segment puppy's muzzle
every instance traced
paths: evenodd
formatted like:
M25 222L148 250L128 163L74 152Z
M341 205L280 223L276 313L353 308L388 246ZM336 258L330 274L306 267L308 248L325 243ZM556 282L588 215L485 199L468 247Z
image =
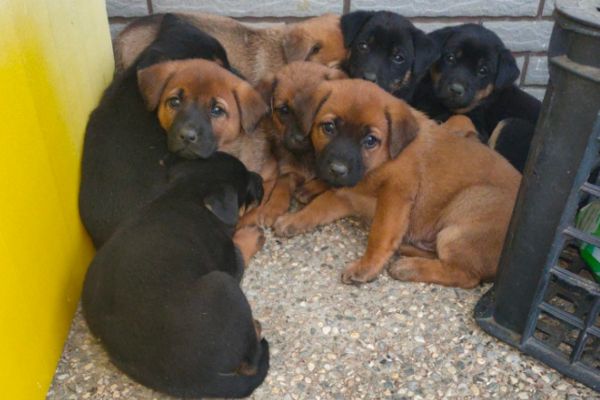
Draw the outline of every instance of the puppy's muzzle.
M170 151L188 159L203 158L207 158L216 152L218 145L217 140L213 132L209 117L194 107L192 107L180 112L177 116L168 133L168 147Z
M330 185L335 187L354 186L362 179L365 169L362 158L360 146L352 142L352 140L341 138L330 142L317 157L317 172L319 177Z

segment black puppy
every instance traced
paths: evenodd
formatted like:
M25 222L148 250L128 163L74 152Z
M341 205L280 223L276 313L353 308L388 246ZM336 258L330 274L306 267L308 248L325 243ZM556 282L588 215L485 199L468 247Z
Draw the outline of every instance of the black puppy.
M269 366L268 342L260 337L260 324L253 320L250 307L239 286L244 268L243 260L231 239L241 206L259 202L262 197L262 180L257 174L249 172L239 160L220 152L207 160L184 161L171 168L169 185L163 194L130 216L98 252L87 273L83 289L82 304L85 318L93 334L99 338L115 364L132 378L149 387L172 395L186 397L246 397L265 379Z
M442 48L442 56L433 66L430 73L420 84L412 104L436 120L444 121L454 114L464 114L471 118L483 141L487 141L499 122L507 118L517 118L528 122L531 126L535 126L542 105L539 101L516 86L515 82L519 75L519 70L513 56L496 34L481 25L473 24L467 24L459 26L443 28L428 34ZM510 159L518 152L517 159L527 155L529 141L525 141L518 146L503 149L501 153ZM531 138L533 132L526 132L527 137Z
M92 112L87 126L83 152L81 184L79 198L80 216L96 247L100 247L108 238L117 226L127 215L159 194L166 178L165 165L177 157L168 155L166 136L154 113L148 112L138 88L137 69L170 59L201 58L215 60L229 68L225 51L217 40L173 15L165 15L157 38L140 56L134 65L115 78L105 92L98 107Z
M350 77L355 78L365 79L376 83L385 90L402 99L410 101L419 82L440 55L439 46L423 32L415 27L409 20L395 13L386 11L356 11L345 15L341 19L341 25L345 46L349 51L349 55L343 66Z

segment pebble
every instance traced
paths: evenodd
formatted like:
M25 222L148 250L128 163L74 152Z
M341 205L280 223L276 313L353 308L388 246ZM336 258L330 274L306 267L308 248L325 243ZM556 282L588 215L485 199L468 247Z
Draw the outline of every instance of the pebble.
M261 321L264 337L270 342L271 368L265 382L251 394L251 400L338 399L432 399L449 398L472 399L502 398L509 399L586 399L599 398L594 391L568 378L484 333L473 320L473 307L489 286L466 290L394 281L384 273L374 282L358 287L340 284L339 275L345 265L353 261L364 251L367 235L362 223L349 218L323 227L314 232L289 239L275 239L268 230L265 248L259 252L246 271L242 284L256 319ZM113 366L101 346L90 334L79 309L73 321L47 400L82 399L173 400L168 397L137 384Z

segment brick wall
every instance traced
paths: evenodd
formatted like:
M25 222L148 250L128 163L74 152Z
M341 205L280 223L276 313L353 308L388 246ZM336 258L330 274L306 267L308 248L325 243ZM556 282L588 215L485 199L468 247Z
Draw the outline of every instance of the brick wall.
M480 23L496 32L514 53L521 71L520 84L523 88L538 98L543 97L548 76L546 57L546 52L553 24L552 15L554 0L344 0L106 0L113 37L133 18L153 13L197 11L230 16L252 25L285 21L293 21L328 12L341 13L362 9L391 10L410 18L420 28L429 31L448 25L470 22Z

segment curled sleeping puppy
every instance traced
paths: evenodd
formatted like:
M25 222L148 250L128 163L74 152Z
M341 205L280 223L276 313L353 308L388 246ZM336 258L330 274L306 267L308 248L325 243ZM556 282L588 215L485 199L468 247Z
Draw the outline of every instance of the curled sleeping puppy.
M311 139L315 149L318 177L333 187L316 198L299 212L282 216L274 224L275 233L282 236L295 235L349 215L362 215L372 220L366 252L359 260L350 264L341 275L343 283L362 283L375 279L397 251L402 257L389 266L389 275L396 279L470 288L494 278L520 182L520 175L502 156L475 140L456 134L457 128L441 125L371 83L360 80L324 81L313 96L312 105L315 116L311 130Z
M153 389L180 397L246 397L265 379L269 366L269 352L267 340L261 339L260 324L253 319L251 309L239 285L244 269L243 260L232 240L239 209L243 205L260 201L262 194L261 177L249 171L235 158L223 153L219 153L206 160L183 161L170 169L169 183L164 193L129 216L96 255L86 275L82 298L83 313L92 333L99 338L114 364L132 378Z
M256 84L263 76L276 72L286 64L295 61L311 61L334 67L339 65L344 59L346 54L340 29L340 17L332 14L325 15L290 24L281 24L267 28L252 28L231 18L201 13L176 14L198 28L214 36L225 48L233 66L237 70L252 84ZM159 14L138 19L132 23L116 38L114 44L117 69L126 69L155 37L163 15Z
M496 34L481 25L473 24L467 24L459 26L444 28L428 34L441 48L442 56L433 66L429 75L421 83L414 98L413 105L435 119L443 121L455 114L464 114L472 119L480 135L482 141L487 142L501 120L515 118L528 122L529 130L524 129L525 124L518 123L517 130L507 129L507 135L511 136L518 132L525 136L520 140L513 140L511 145L497 150L510 160L519 160L527 157L529 146L540 111L541 105L539 101L516 86L515 82L519 75L519 69L513 56ZM517 161L516 167L520 169L521 163Z
M293 194L301 201L306 202L327 189L326 185L316 178L314 152L310 138L310 124L313 116L307 108L312 94L320 82L325 80L342 79L347 77L342 71L311 62L293 62L282 68L277 74L263 79L259 85L264 97L271 103L272 110L270 135L271 149L277 161L279 174L274 188L263 206L252 211L254 222L261 226L271 226L276 218L288 211Z
M439 47L437 43L416 27L407 19L395 13L386 11L355 11L343 16L340 21L345 45L349 52L343 67L350 77L364 79L375 83L385 90L402 99L410 101L419 82L440 55Z
M167 165L178 157L168 152L164 132L155 115L148 112L138 88L137 67L148 67L162 61L173 59L201 58L215 60L226 68L229 64L224 49L215 39L173 15L166 15L154 42L144 51L128 69L117 76L105 91L97 108L92 112L86 129L81 168L81 183L79 197L79 210L82 221L97 248L107 240L120 222L132 212L159 194L166 181Z

